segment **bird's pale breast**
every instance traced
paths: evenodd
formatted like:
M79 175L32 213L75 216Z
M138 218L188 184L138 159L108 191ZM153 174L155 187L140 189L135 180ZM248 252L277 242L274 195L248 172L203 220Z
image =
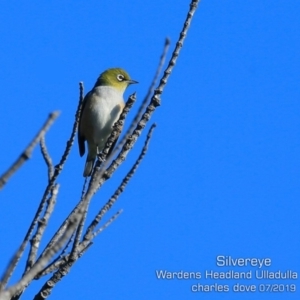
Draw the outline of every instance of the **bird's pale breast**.
M89 96L87 97L86 102L82 116L80 132L84 135L89 144L93 144L98 147L98 151L101 151L104 147L107 140L112 130L113 124L117 121L124 106L123 94L114 88L107 86L99 86L101 87L96 87L91 91Z

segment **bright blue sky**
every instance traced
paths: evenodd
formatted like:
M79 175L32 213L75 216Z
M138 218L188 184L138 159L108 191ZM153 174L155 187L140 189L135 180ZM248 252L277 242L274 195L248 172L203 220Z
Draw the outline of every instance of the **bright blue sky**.
M204 1L200 3L177 64L162 97L162 105L155 113L151 121L158 123L147 155L134 177L110 214L123 207L124 212L98 239L65 279L53 290L52 299L297 299L300 293L191 293L192 284L252 284L271 283L267 280L157 280L155 270L206 272L204 270L227 271L256 270L256 268L224 268L216 266L216 255L226 255L235 258L271 258L273 264L265 270L291 270L300 272L299 248L300 102L300 59L299 55L300 5L297 1ZM47 145L54 161L58 162L70 132L78 99L78 81L84 81L86 91L91 89L99 73L109 67L119 66L125 68L140 83L128 89L126 96L136 90L140 102L145 94L156 68L166 35L171 38L173 48L190 2L185 0L169 2L165 1L52 1L48 3L29 1L1 1L0 28L1 135L2 143L0 159L1 173L14 161L43 123L49 112L59 109L62 114L47 135ZM21 241L32 218L46 183L46 168L37 147L32 158L10 181L1 193L1 246L0 265L2 270ZM84 159L80 158L76 143L60 179L61 188L56 209L52 217L46 237L50 236L77 201L81 191ZM93 200L89 220L113 191L136 158L143 143L144 135L113 179ZM23 299L32 299L40 284L31 285ZM272 283L288 284L300 282L280 280Z

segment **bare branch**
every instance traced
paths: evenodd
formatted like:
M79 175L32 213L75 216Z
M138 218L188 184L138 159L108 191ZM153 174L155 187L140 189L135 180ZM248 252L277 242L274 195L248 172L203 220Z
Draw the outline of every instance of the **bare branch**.
M8 181L11 176L22 166L25 161L29 159L32 153L34 148L36 145L45 134L53 123L60 113L57 111L53 111L55 112L50 113L45 123L31 142L19 157L13 164L0 178L0 191Z
M70 242L69 240L68 245L66 245L63 251L57 259L56 259L48 266L38 274L37 275L34 279L38 279L59 269L59 267L66 263L69 260L70 254L66 254L66 250ZM88 248L93 244L91 243L84 248L81 245L80 248L80 252L76 252L78 253L78 257L80 257L82 256L84 252L86 252Z
M53 261L47 266L39 273L36 275L34 279L36 280L58 269L58 267L62 264L62 260L63 262L67 261L64 259L69 256L69 254L67 255L66 256L67 250L74 240L75 232L71 235L71 236L69 240L63 249L60 255Z
M82 243L84 247L88 245L91 241L91 240L100 232L92 234L94 230L108 210L110 210L120 195L124 190L126 186L144 157L147 151L148 147L152 134L153 131L156 126L156 124L152 124L148 132L146 140L141 152L138 158L133 166L122 181L120 185L117 189L113 195L109 200L102 208L97 215L88 228L84 236L83 241Z
M31 224L30 225L28 230L22 243L12 259L6 272L4 277L3 275L1 279L0 290L5 287L7 283L18 263L23 253L31 235L37 223L39 217L44 208L49 193L53 187L57 178L61 171L64 163L67 157L71 147L74 141L74 139L77 129L79 121L80 112L82 107L83 95L83 85L80 81L80 97L75 117L75 121L71 135L70 139L67 143L67 149L66 149L60 164L56 168L55 166L55 171L53 175L44 192L42 199L35 215Z
M62 247L70 237L74 231L82 215L81 216L82 210L79 214L74 216L70 221L67 229L61 239L56 242L52 248L48 249L44 256L38 260L30 270L22 277L20 281L11 287L6 290L0 292L0 299L7 300L16 294L20 293L24 287L28 285L32 280L44 267L51 259Z
M77 259L81 257L84 252L89 248L89 245L83 249L81 246L81 251L76 253L78 254L76 255L71 255L73 254L68 255L58 262L60 264L57 264L58 270L53 275L44 285L34 298L34 300L43 300L47 298L50 294L57 283L62 280L63 277L67 275L70 270L70 269ZM98 234L108 227L112 222L116 220L118 216L122 213L122 210L119 210L116 214L111 217L99 230L98 228Z

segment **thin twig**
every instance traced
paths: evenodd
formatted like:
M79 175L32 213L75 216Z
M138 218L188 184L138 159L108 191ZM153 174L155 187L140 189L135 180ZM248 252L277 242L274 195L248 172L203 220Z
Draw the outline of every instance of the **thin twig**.
M60 112L59 111L55 111L51 113L50 113L46 121L42 127L27 147L19 157L12 165L4 174L0 176L0 191L8 181L11 176L22 166L25 161L29 159L36 145L49 129L50 127L58 116L59 116Z
M68 141L64 152L58 165L55 166L55 170L52 181L55 180L62 170L63 167L66 161L71 150L72 144L73 146L74 141L77 131L80 118L81 111L83 102L83 84L81 81L79 84L80 92L79 101L75 117L75 123L74 121L72 132L70 137Z
M88 180L89 177L85 177L84 183L82 189L81 195L81 199L82 199L85 193L86 188Z
M49 182L52 176L54 171L54 167L52 161L52 160L48 152L45 141L45 136L43 136L40 140L40 146L41 152L47 166L48 170L48 178Z
M87 215L88 210L86 206L85 212L84 210L82 218L80 221L77 229L75 235L75 237L73 245L71 252L71 260L75 260L77 258L78 252L78 246L80 242L81 237L83 229Z
M118 218L123 211L123 209L121 209L116 213L102 226L94 233L93 237L95 237L101 233L102 232Z
M187 15L186 19L184 23L183 28L180 34L171 58L162 78L161 77L160 83L154 94L152 98L153 101L155 99L154 98L162 93L171 73L172 72L175 65L184 41L186 37L193 16L197 8L197 6L200 1L201 0L192 0L190 4L190 8Z
M31 245L29 253L25 272L27 272L29 268L30 269L34 262L36 258L36 256L41 239L49 221L51 215L54 209L55 204L58 193L59 185L55 184L51 192L51 195L47 202L47 206L45 210L44 216L42 216L38 222L37 229L35 234L31 240Z

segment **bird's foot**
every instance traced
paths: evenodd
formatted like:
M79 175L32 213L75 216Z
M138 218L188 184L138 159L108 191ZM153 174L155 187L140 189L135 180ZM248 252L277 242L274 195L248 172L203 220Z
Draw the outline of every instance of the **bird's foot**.
M103 153L98 153L97 156L99 160L101 163L105 162L106 158L105 160Z

